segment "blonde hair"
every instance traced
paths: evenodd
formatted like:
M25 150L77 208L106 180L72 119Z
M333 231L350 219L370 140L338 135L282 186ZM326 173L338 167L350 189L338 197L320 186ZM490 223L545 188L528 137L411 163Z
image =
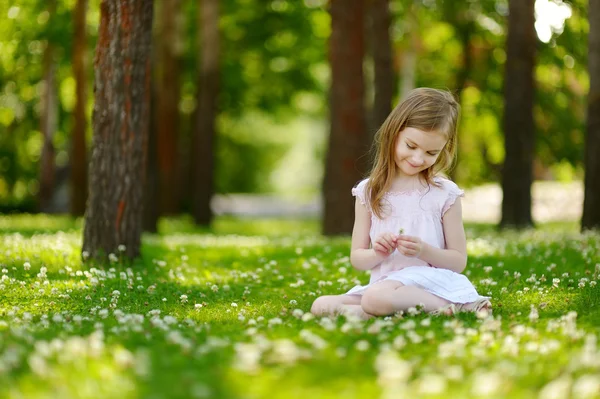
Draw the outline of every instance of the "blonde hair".
M367 191L371 208L377 217L382 218L383 213L382 204L383 197L390 187L396 172L395 155L395 145L400 133L406 128L415 128L427 132L439 132L446 136L447 142L436 161L434 165L421 172L421 175L428 185L437 185L432 179L437 175L449 170L455 160L457 144L457 130L460 106L451 93L447 91L428 88L418 88L409 92L406 98L394 108L376 133L373 148L375 153L373 166L367 186Z

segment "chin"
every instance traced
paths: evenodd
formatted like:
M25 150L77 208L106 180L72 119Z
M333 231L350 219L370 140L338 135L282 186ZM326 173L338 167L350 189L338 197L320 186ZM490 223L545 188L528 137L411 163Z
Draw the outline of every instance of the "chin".
M409 176L413 176L417 175L422 171L420 170L415 170L408 168L408 170L404 168L402 168L402 172L406 175Z

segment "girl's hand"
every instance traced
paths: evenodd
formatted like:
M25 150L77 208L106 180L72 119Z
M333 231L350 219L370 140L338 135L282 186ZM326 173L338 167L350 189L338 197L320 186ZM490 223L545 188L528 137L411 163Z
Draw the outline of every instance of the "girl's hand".
M373 247L377 255L387 258L392 252L396 249L398 236L392 233L387 232L381 234L374 240Z
M405 256L410 257L419 257L425 245L419 237L417 237L406 235L399 235L397 241L397 250Z

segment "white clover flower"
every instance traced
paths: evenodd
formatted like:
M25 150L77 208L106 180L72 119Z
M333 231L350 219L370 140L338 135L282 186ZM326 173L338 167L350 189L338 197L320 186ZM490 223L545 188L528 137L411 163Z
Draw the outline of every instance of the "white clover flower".
M292 305L297 305L297 301L293 299L289 301L289 304Z
M123 252L127 251L126 250L126 246L122 244L118 246L118 251Z
M357 350L362 351L367 351L370 347L370 345L368 341L364 340L360 340L356 342L355 347Z
M24 270L28 271L29 269L30 271L31 266L29 262L25 262L23 265Z
M183 294L180 296L180 300L182 304L186 303L188 302L188 298L187 295Z
M109 253L108 257L110 262L113 263L117 262L118 261L118 257L113 253Z
M473 385L471 391L474 395L479 396L492 396L497 393L503 384L503 376L496 372L492 371L493 372L479 372L473 379Z
M445 377L441 375L437 374L425 374L420 378L418 386L418 392L422 394L429 395L437 395L441 394L445 392L447 388L447 381Z
M560 279L556 278L555 277L552 281L553 284L551 285L554 287L558 287L559 282L560 284Z
M540 390L538 398L543 399L568 399L570 396L570 392L572 381L571 377L568 375L563 375L549 383Z
M238 370L248 373L254 373L258 371L262 355L262 351L259 345L251 343L236 343L234 347L236 356L233 362L233 367Z
M274 318L269 320L268 322L269 326L279 325L282 324L282 319L277 317Z
M577 380L573 385L572 390L573 394L575 398L587 399L596 398L600 390L600 378L598 375L588 374L580 377Z
M163 303L164 302L167 302L167 298L162 298Z
M314 315L312 314L313 313L307 312L303 314L301 319L302 319L303 322L307 322L313 319L314 319Z
M231 307L237 308L238 307L237 303L233 302L232 304L231 302Z

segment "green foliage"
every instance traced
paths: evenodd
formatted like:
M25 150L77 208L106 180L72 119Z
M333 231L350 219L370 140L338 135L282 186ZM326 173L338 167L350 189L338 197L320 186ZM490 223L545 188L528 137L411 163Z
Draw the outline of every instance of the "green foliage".
M81 263L81 220L40 216L0 217L0 396L8 398L113 398L243 398L340 397L394 397L400 392L409 397L482 397L515 398L566 397L589 398L597 396L600 384L597 361L600 313L598 234L579 234L574 225L558 224L542 226L536 231L498 233L491 225L467 225L469 262L465 272L481 293L493 296L494 316L466 314L433 317L418 312L364 322L343 318L315 318L307 312L317 295L342 293L358 282L366 282L368 274L351 269L348 255L351 243L348 237L326 238L319 235L317 221L217 219L212 230L195 228L189 219L162 219L159 235L144 235L142 259L131 265L117 259L110 264Z
M220 127L232 130L220 130L218 140L217 188L223 192L253 192L280 190L285 186L272 180L284 181L280 156L296 162L297 147L304 146L311 155L299 161L288 170L308 170L311 177L303 185L313 185L303 191L317 191L323 163L327 129L327 94L329 78L327 45L330 34L330 18L323 0L290 1L227 0L221 3L221 64ZM461 97L463 112L460 133L460 150L456 178L463 187L498 180L500 167L504 159L502 125L503 101L503 79L508 1L504 0L482 0L463 2L432 0L419 2L391 2L394 21L392 31L396 72L403 72L406 51L413 50L417 52L416 85L462 90ZM58 1L55 12L49 13L49 2L40 0L0 1L0 202L0 209L34 210L38 186L39 160L41 144L39 115L44 50L48 42L54 45L58 99L58 126L54 140L59 168L68 165L74 96L74 84L71 67L74 0ZM589 81L587 74L587 2L583 0L567 1L573 11L562 32L555 32L549 43L539 42L536 72L537 89L535 115L537 130L536 163L555 177L567 169L553 165L571 164L573 178L581 178L586 97ZM189 141L192 116L195 106L198 53L198 1L184 1L181 82L182 146ZM98 2L90 2L87 18L88 50L88 121L93 107L93 56L99 21ZM471 67L465 75L465 49L471 54ZM295 130L293 137L285 137L287 130ZM307 136L315 146L306 145ZM311 132L297 130L300 125Z

